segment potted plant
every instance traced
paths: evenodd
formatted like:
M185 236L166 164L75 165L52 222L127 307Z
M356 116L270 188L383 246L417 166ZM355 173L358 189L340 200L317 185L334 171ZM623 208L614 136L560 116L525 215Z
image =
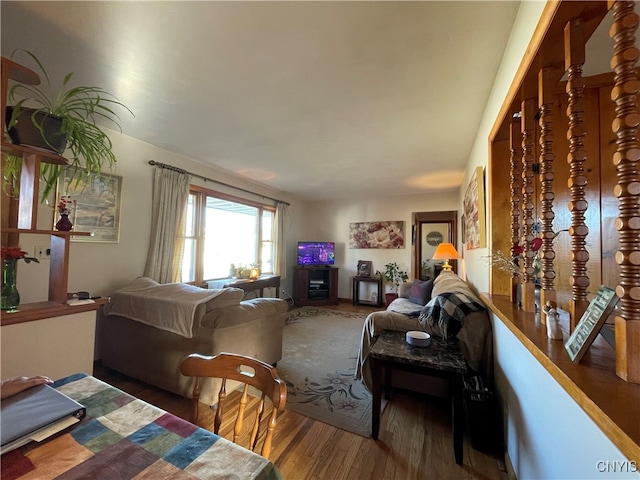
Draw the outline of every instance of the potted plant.
M69 85L74 73L69 73L65 76L59 91L54 91L49 77L43 65L33 53L20 49L13 52L12 57L19 52L27 54L37 65L43 82L41 86L17 82L8 92L8 99L13 105L7 107L6 118L8 135L12 143L22 143L47 149L60 153L69 150L68 159L71 170L70 181L94 174L99 174L105 167L112 168L116 161L110 138L96 123L106 121L121 130L120 119L115 110L120 107L132 114L131 110L121 103L116 97L99 87L83 86L73 87ZM41 178L44 184L41 200L45 200L54 188L64 166L47 163L43 163L41 169ZM21 158L14 155L6 155L6 165L3 172L4 185L15 186L20 172ZM22 128L30 129L25 142ZM52 132L44 133L52 127Z
M385 280L393 285L392 289L392 293L385 293L387 305L397 297L398 288L400 284L408 280L408 276L406 271L401 270L396 262L395 262L385 264L385 270L384 274Z

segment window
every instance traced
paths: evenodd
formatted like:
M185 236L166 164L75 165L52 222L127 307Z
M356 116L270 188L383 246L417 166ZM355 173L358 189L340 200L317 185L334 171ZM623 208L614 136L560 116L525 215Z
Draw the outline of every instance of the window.
M184 250L182 265L182 281L198 284L208 280L230 277L231 264L242 265L259 264L262 273L274 273L273 261L274 255L273 231L275 208L257 204L226 195L192 186L188 200Z

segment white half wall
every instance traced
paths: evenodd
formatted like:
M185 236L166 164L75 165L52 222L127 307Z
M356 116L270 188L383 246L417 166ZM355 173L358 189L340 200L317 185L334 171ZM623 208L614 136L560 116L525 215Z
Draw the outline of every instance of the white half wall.
M638 471L640 465L630 462L605 435L602 431L501 321L493 315L495 368L495 381L502 405L503 423L508 457L518 479L574 480L621 478L627 479L640 478Z

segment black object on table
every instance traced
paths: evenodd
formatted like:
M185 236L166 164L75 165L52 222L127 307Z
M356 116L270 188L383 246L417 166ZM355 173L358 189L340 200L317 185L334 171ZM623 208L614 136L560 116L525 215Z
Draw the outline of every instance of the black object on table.
M385 397L388 398L391 384L391 373L393 369L449 379L451 385L453 444L455 460L458 465L462 465L463 451L462 394L463 378L467 371L466 363L458 344L457 340L445 340L432 336L431 343L428 347L415 347L406 343L405 338L406 332L385 330L381 334L369 353L372 371L373 394L372 405L372 438L378 439L380 423L382 384L382 374L384 369L385 377Z

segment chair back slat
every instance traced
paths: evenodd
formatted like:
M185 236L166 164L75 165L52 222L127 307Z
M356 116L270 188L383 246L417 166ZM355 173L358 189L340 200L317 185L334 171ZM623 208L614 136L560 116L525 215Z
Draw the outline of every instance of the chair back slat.
M249 444L250 450L257 451L257 445L261 436L265 406L265 398L269 398L272 405L272 410L269 417L260 454L267 458L270 453L277 420L278 413L285 408L287 394L285 382L279 378L275 368L263 362L253 358L235 354L223 353L215 356L205 356L193 353L183 360L180 367L180 371L184 376L195 377L191 421L197 424L198 416L199 393L201 378L210 377L222 379L214 423L214 433L218 434L225 414L226 386L226 379L244 384L234 425L233 441L238 444L243 432L245 412L248 403L249 391L250 386L260 391L261 395L252 423Z

